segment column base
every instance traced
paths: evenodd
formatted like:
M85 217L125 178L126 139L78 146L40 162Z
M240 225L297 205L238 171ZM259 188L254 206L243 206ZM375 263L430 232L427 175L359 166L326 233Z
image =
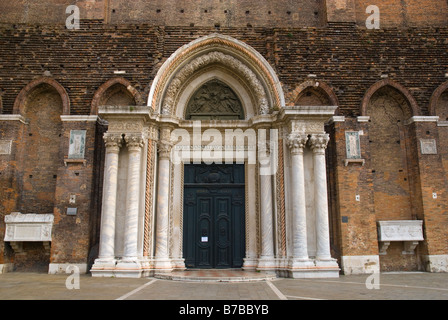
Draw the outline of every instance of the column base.
M258 264L256 270L259 271L267 272L271 272L275 273L277 268L277 266L276 259L273 257L260 257L262 258L258 259Z
M173 267L172 260L169 258L155 258L154 263L154 269L156 273L160 273L171 272L173 271Z
M329 259L316 259L315 262L316 267L319 271L319 277L324 278L338 278L339 276L340 269L336 259L331 258Z
M118 259L96 259L95 262L90 271L93 277L106 277L129 278L139 278L149 276L151 267L148 260L144 259L143 260L137 259L122 260Z
M340 269L335 259L324 260L304 259L291 259L288 264L288 266L286 269L288 277L297 279L302 278L338 278Z
M293 269L306 269L315 266L314 261L310 259L294 258L293 258L288 261L288 263L287 268L292 270Z
M258 264L258 259L256 258L244 258L243 260L243 264L242 269L245 271L256 271Z
M97 258L99 259L96 259L90 271L92 275L92 277L112 277L114 276L114 272L116 265L116 260L114 259L103 259Z
M143 270L142 265L137 259L130 259L126 260L121 260L117 261L117 264L115 269L114 272L115 277L120 278L141 278Z

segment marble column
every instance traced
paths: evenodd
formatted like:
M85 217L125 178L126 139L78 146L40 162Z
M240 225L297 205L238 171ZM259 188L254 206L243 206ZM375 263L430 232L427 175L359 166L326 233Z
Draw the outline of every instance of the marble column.
M156 271L172 271L172 265L169 256L169 206L170 184L170 158L172 145L169 139L170 130L165 128L161 130L161 139L158 143L158 168L157 191L156 221L156 234L155 257L154 264Z
M101 220L100 236L99 251L99 255L92 268L92 275L95 276L99 275L94 270L100 270L100 275L105 275L103 271L106 269L111 269L115 267L115 249L114 245L115 241L115 227L116 205L118 174L118 164L120 147L122 146L122 136L118 134L105 133L103 138L105 143L106 149L104 172L103 193Z
M261 211L260 213L261 245L260 258L258 264L258 270L274 271L276 266L275 262L274 249L273 216L272 182L272 175L265 174L273 171L269 169L271 168L270 157L269 144L264 142L259 144L260 182L260 207Z
M124 239L124 246L123 261L137 261L138 251L137 247L138 237L138 225L140 189L141 179L140 174L142 149L144 145L144 139L142 134L131 134L124 137L128 150L128 172L127 185L126 208Z
M291 153L291 185L292 219L292 244L293 248L292 257L289 263L289 268L295 268L306 267L312 264L308 254L306 212L305 178L303 153L308 137L305 133L291 133L287 138L287 143Z
M313 152L314 176L315 207L316 221L317 248L316 259L319 260L332 260L330 251L329 228L328 205L327 189L326 166L325 152L329 139L329 134L313 134L310 138L310 145Z

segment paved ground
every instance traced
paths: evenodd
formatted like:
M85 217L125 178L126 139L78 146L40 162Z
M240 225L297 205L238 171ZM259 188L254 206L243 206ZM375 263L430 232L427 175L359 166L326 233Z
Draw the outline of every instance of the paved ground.
M7 273L0 275L0 300L192 300L323 300L448 300L448 273L393 273L381 274L374 278L368 275L342 276L337 279L278 279L266 281L246 282L225 282L221 283L211 282L176 281L150 278L138 279L106 278L94 278L89 275L79 275L78 279L73 275L53 275L29 273Z

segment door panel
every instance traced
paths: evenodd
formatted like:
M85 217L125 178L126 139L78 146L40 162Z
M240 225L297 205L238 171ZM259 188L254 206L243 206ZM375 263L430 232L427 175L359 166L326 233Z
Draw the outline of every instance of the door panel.
M214 172L225 172L226 182L222 184L214 178L217 183L201 183L205 178L194 183L186 183L184 187L184 208L183 247L185 261L187 268L238 268L242 266L245 250L244 183L227 183L236 175L238 180L245 176L240 165L221 165L218 169L212 166ZM185 181L193 180L198 181L194 168L186 166L186 174ZM198 171L201 175L207 177L207 167L199 166Z
M231 238L230 229L231 211L230 204L231 200L230 197L224 198L218 196L215 200L217 216L215 219L215 227L216 243L215 245L218 252L217 253L216 267L220 268L231 267L232 262L231 261Z
M199 210L198 214L199 216L197 220L198 224L197 230L200 232L196 234L197 239L198 261L198 267L208 268L212 266L211 259L213 255L211 243L209 238L211 234L212 220L212 212L213 198L210 197L206 198L200 197L202 198L198 198Z

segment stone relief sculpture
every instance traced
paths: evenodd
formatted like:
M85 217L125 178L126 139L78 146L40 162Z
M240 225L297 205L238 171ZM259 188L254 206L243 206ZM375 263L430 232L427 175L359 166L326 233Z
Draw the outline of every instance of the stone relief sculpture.
M232 90L232 89L220 81L214 80L203 85L194 95L190 100L187 108L186 119L241 119L244 117L241 103L236 95Z

